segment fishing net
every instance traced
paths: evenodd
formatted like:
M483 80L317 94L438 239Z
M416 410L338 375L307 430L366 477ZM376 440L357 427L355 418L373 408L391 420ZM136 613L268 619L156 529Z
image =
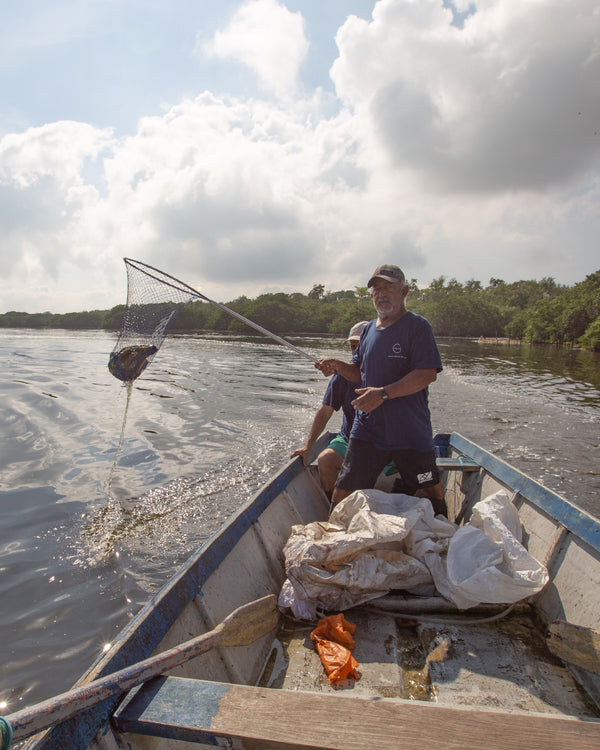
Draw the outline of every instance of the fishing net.
M315 358L287 341L218 302L215 302L191 287L168 274L141 262L125 258L127 273L127 297L126 308L119 335L109 359L108 368L115 377L126 382L131 382L137 378L154 358L178 314L192 299L200 299L215 305L234 317L312 361L317 362Z
M126 382L135 380L141 374L157 353L177 315L192 299L203 297L199 293L165 273L137 261L125 258L127 274L127 295L126 308L119 335L109 359L108 368L115 377Z

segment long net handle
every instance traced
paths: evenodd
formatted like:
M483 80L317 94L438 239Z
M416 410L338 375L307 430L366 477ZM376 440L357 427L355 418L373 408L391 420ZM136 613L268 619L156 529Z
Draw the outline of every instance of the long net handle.
M172 276L149 265L126 257L124 261L141 271L147 275L162 283L195 296L218 307L232 316L265 335L270 337L279 343L289 348L315 363L319 360L277 335L271 332L240 314L232 310L226 306L207 297L198 291L181 281ZM155 272L158 276L149 271Z
M287 347L315 363L319 361L316 358L282 338L227 307L226 306L203 297L206 301L211 302L226 312L258 331L270 337L281 344Z

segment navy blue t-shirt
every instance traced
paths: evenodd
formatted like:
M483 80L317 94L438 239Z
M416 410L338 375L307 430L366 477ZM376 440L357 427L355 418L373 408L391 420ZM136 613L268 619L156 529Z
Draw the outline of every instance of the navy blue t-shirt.
M360 383L353 383L348 381L340 375L336 373L330 379L322 401L323 404L329 406L337 412L341 407L343 415L342 423L339 434L348 440L349 438L356 412L351 403L356 397L355 388L360 387Z
M375 320L370 321L363 331L359 344L352 361L360 365L363 386L383 387L397 381L415 369L431 369L442 370L442 364L431 326L425 318L408 310L400 319L385 329L377 329ZM350 437L368 441L381 450L415 450L424 452L433 449L432 425L428 403L428 389L424 388L417 393L385 401L371 413L357 412Z

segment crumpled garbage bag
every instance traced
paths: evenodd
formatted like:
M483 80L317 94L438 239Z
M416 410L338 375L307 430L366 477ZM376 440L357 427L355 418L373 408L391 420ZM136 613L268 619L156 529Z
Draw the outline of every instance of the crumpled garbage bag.
M354 492L334 508L328 521L294 526L284 548L286 576L279 598L279 606L301 619L315 619L317 610L343 611L397 589L421 595L440 594L462 610L482 602L513 603L542 589L548 579L546 568L529 555L521 543L521 528L517 513L503 490L475 505L471 521L460 529L442 516L435 516L429 499L372 490Z
M434 516L430 500L399 494L391 494L378 490L356 491L334 507L328 521L294 526L284 549L287 577L279 596L279 606L291 609L294 616L304 619L315 619L317 610L340 611L381 596L393 589L406 589L429 596L434 590L434 581L425 559L415 556L415 549L434 551L439 555L446 553L448 544L457 527L442 516Z
M356 646L353 636L356 626L346 620L343 614L339 613L321 619L310 635L331 682L337 682L346 678L359 679L360 675L358 669L359 665L350 652Z

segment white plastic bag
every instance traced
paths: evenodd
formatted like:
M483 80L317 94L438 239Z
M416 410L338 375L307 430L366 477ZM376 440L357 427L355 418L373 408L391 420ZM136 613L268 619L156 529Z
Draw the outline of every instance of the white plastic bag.
M505 491L502 490L475 504L470 522L457 530L449 545L447 560L448 593L459 608L465 609L480 603L512 603L539 592L548 581L547 569L527 552L521 543L521 527L517 512Z

